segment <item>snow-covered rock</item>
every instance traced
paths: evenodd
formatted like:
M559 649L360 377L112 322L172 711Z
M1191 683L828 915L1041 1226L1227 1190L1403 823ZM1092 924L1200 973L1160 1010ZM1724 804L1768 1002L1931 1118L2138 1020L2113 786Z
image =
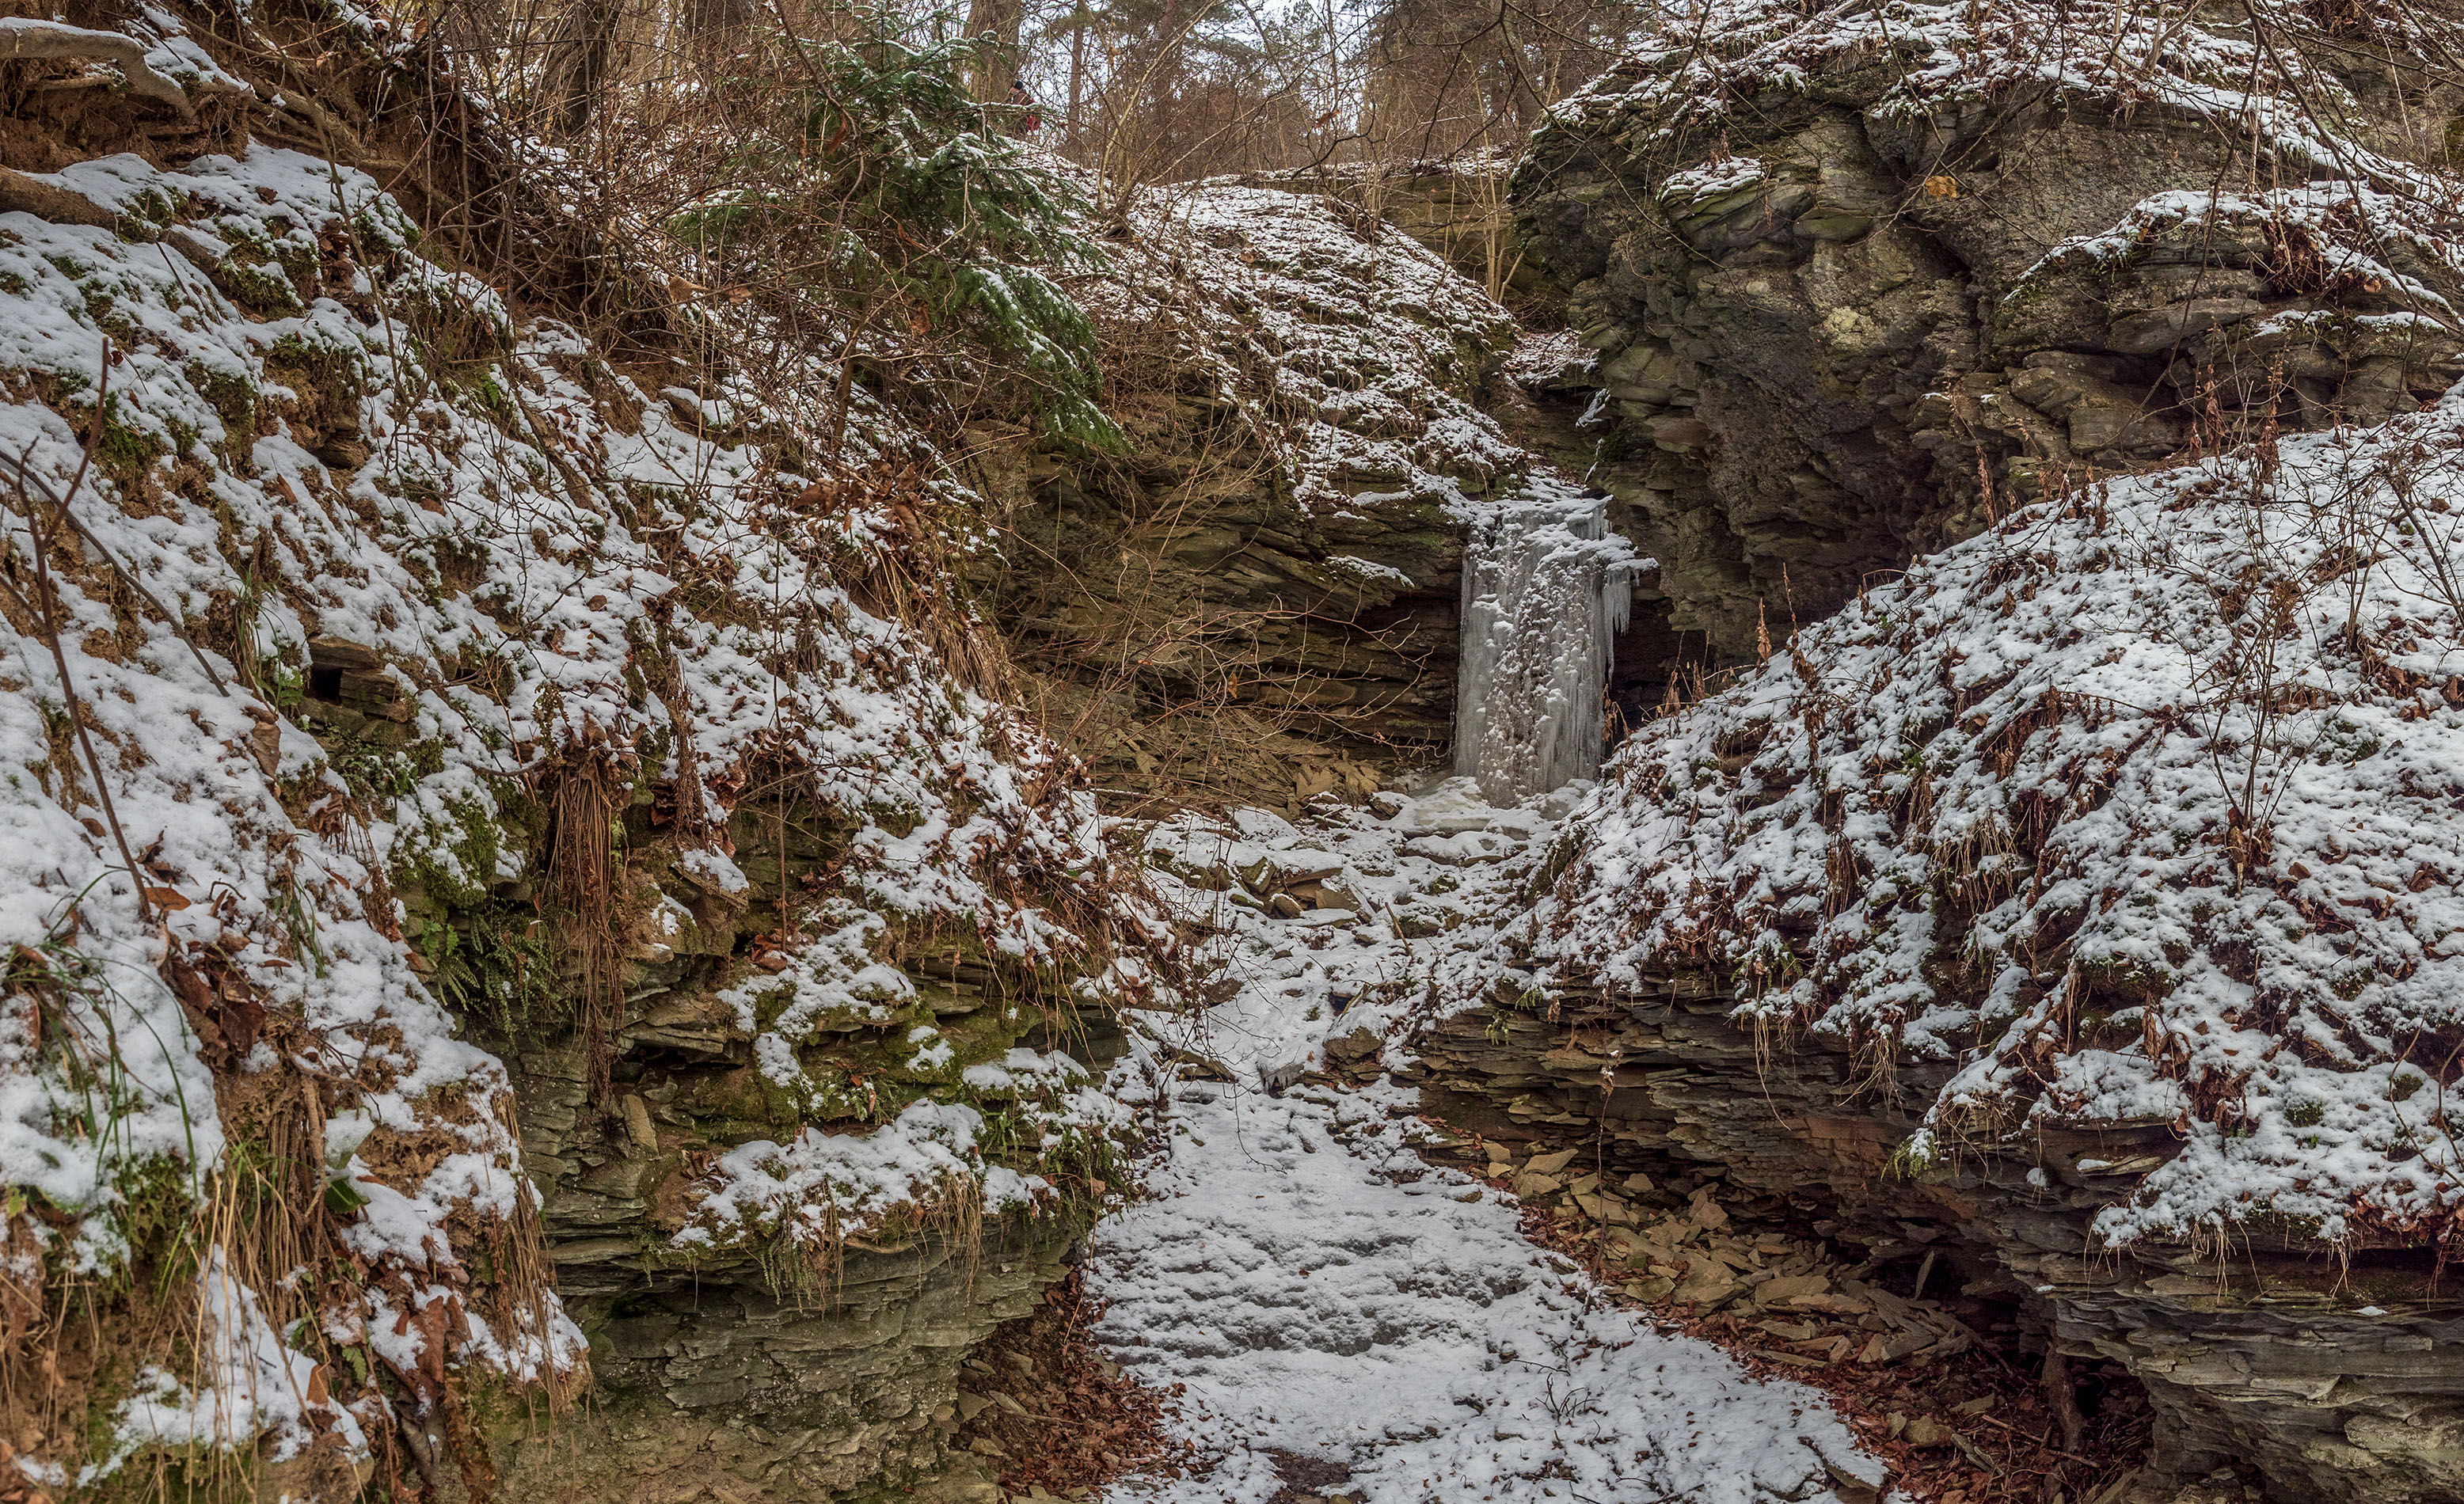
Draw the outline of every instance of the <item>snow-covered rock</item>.
M1572 868L1528 924L1539 977L1622 987L1676 964L1733 981L1742 1015L1838 1039L1879 1064L1899 1057L1958 1063L1909 1154L1919 1160L2024 1138L2036 1123L2169 1123L2183 1149L2098 1224L2107 1240L2213 1238L2256 1224L2334 1243L2435 1237L2464 1198L2464 1171L2442 1115L2445 1051L2424 1046L2464 1025L2464 596L2453 583L2464 536L2464 398L2373 430L2286 438L2187 468L2107 482L2022 509L1990 534L1923 562L1803 635L1743 684L1638 731L1570 827L1578 837Z
M549 1260L598 1299L597 1275L733 1265L762 1288L759 1254L825 1263L831 1239L1049 1204L1120 1126L1118 1105L1017 1047L1034 1014L992 978L1030 972L1091 1005L1148 980L1102 936L1146 941L1135 903L1111 904L1091 794L1067 755L966 675L957 608L916 604L948 550L966 548L968 493L913 427L858 389L840 446L812 442L836 369L803 368L794 402L712 378L707 397L645 389L575 328L517 316L487 282L427 258L409 216L371 177L229 127L205 154L112 155L11 179L0 224L0 946L12 956L0 1014L0 1233L10 1290L102 1289L101 1340L63 1358L95 1411L14 1457L39 1482L95 1482L149 1446L212 1449L332 1472L281 1485L341 1497L396 1430L442 1448L462 1384L576 1385L584 1351ZM212 81L177 20L149 8L121 27L177 77ZM957 1292L952 1318L978 1330L998 1319ZM121 1301L141 1288L166 1304L137 1325ZM899 967L923 936L940 955Z
M2318 430L2408 413L2464 375L2463 271L2453 231L2454 191L2440 122L2453 116L2453 85L2358 60L2351 19L2297 4L2138 9L2109 3L1718 0L1691 26L1664 28L1556 112L1515 172L1513 202L1530 254L1568 288L1567 317L1595 363L1540 382L1571 393L1590 479L1617 494L1619 524L1662 565L1651 605L1671 632L1705 634L1714 666L1744 662L1793 623L1820 619L1903 565L2063 485L2207 452L2258 431ZM2392 10L2366 23L2378 44L2435 56L2460 39L2452 17Z

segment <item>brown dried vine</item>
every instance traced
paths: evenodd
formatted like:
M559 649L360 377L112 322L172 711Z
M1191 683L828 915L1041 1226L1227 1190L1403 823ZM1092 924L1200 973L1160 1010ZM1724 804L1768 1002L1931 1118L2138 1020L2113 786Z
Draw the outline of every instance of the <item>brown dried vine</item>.
M612 1102L612 1033L622 1020L624 963L619 897L620 817L629 798L635 756L629 748L613 742L596 721L585 717L583 731L553 776L553 825L547 863L547 904L567 921L564 945L578 974L574 1024L583 1038L590 1098L604 1107Z

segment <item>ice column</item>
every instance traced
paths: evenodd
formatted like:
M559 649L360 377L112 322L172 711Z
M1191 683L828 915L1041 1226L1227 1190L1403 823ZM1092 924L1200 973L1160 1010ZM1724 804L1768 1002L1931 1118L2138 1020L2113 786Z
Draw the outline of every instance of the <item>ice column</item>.
M1506 502L1472 529L1463 569L1455 773L1478 778L1484 798L1504 806L1598 772L1603 730L1602 702L1616 636L1627 624L1633 574L1645 563L1605 523L1605 501L1551 485L1534 495Z

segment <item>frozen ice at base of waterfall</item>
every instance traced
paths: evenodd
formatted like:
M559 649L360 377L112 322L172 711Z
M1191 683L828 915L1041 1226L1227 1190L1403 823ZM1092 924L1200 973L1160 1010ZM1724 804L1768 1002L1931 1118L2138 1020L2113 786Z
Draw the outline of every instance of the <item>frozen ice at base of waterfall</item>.
M1451 778L1416 796L1381 796L1372 809L1334 811L1299 825L1252 810L1222 822L1188 814L1147 831L1149 861L1168 903L1220 928L1209 957L1239 991L1201 1015L1151 1021L1113 1078L1112 1090L1158 1108L1161 1131L1145 1173L1146 1198L1101 1225L1092 1241L1089 1292L1111 1303L1098 1336L1143 1381L1187 1385L1179 1427L1216 1464L1200 1477L1119 1482L1107 1496L1184 1504L1263 1504L1286 1485L1276 1454L1304 1457L1349 1475L1307 1490L1378 1504L1687 1501L1691 1504L1770 1504L1873 1496L1884 1475L1816 1390L1755 1379L1712 1345L1659 1331L1602 1298L1581 1273L1521 1238L1512 1201L1414 1153L1416 1094L1380 1077L1356 1087L1321 1072L1332 1040L1361 1078L1400 1060L1394 1037L1435 982L1478 964L1554 828L1584 791L1564 789L1504 811L1482 802L1473 779ZM1416 853L1421 841L1476 836L1507 847L1500 861L1460 866ZM1174 1061L1192 1054L1220 1064L1231 1080L1176 1080ZM1294 917L1278 918L1265 899L1310 900ZM1336 891L1353 906L1333 910L1317 902Z
M1457 693L1455 767L1492 800L1507 801L1555 790L1599 770L1605 731L1601 690L1608 679L1617 636L1628 623L1634 578L1654 566L1607 524L1604 495L1551 478L1535 478L1527 493L1498 503L1472 525L1463 561Z

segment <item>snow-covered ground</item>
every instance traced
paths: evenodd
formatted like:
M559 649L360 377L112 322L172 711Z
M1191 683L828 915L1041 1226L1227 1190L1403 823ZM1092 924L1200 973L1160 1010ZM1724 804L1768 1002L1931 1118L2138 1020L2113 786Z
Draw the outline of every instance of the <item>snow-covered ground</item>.
M1187 1386L1179 1427L1219 1463L1199 1478L1120 1486L1114 1496L1260 1504L1287 1483L1367 1501L1550 1500L1631 1504L1680 1497L1707 1504L1870 1496L1882 1472L1816 1391L1755 1380L1711 1344L1671 1335L1603 1299L1582 1273L1521 1237L1511 1199L1413 1153L1415 1093L1383 1080L1355 1089L1314 1072L1327 1048L1375 1070L1370 1037L1397 1033L1487 947L1486 916L1507 911L1574 790L1517 810L1489 810L1461 778L1420 798L1331 817L1303 830L1262 811L1241 811L1230 828L1187 816L1150 834L1158 885L1182 911L1224 926L1215 948L1237 992L1142 1039L1116 1078L1116 1091L1156 1101L1162 1130L1141 1201L1102 1224L1093 1246L1092 1291L1111 1305L1099 1336L1143 1380ZM1276 915L1276 893L1353 905ZM1349 1481L1309 1477L1276 1453L1335 1465Z

